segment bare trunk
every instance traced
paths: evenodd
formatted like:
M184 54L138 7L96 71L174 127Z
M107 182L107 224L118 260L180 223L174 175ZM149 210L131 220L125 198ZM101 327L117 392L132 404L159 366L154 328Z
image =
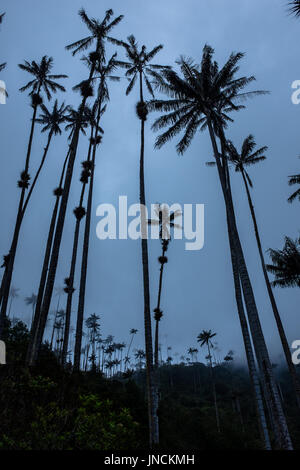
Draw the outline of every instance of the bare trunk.
M216 418L217 428L219 434L221 432L220 425L219 411L218 406L217 399L215 382L213 369L211 357L211 353L210 349L209 340L207 344L208 350L209 360L210 368L211 378L213 393L214 403Z
M72 307L73 291L74 280L78 248L79 234L80 230L81 218L77 218L75 228L73 243L72 257L71 262L69 277L69 290L67 298L66 313L66 321L63 346L62 362L63 366L66 362L68 349L70 329L70 323ZM90 161L91 155L92 145L93 131L93 127L91 127L91 131L89 148L87 161ZM79 203L79 207L82 207L85 192L86 184L87 183L83 183Z
M154 446L158 445L159 439L156 390L155 383L153 364L152 328L151 327L150 300L149 277L148 254L147 227L147 223L145 211L146 202L145 197L144 168L144 137L145 119L141 118L141 132L140 165L140 193L141 215L141 234L142 256L144 301L144 319L145 341L146 363L147 386L148 402L149 432L149 439L150 449ZM144 103L142 85L142 74L140 71L140 103Z

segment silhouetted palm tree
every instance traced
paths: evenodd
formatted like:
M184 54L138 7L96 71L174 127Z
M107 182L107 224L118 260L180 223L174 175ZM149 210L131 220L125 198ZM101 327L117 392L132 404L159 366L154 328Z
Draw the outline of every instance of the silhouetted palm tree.
M275 277L275 280L271 283L276 287L300 287L300 238L295 240L295 241L288 237L285 237L285 244L283 249L279 250L269 249L269 254L272 260L272 264L268 264L267 267L268 271L272 273Z
M211 340L212 338L216 336L216 333L212 333L211 329L207 331L205 330L204 330L198 335L197 339L200 344L201 347L206 346L208 351L209 366L210 368L212 384L214 401L215 410L216 416L217 428L219 433L221 432L220 429L220 423L218 406L217 399L215 383L212 361L211 350L213 346Z
M129 360L124 362L126 363L129 363L130 361L130 352L134 337L138 332L138 330L133 328L130 331L131 339L129 343L129 344L126 356L128 359Z
M262 161L266 158L263 154L267 149L267 147L263 147L256 150L255 151L256 145L253 135L249 135L244 141L240 152L239 153L231 141L227 141L227 157L230 163L235 167L235 171L241 173L243 180L246 192L254 229L257 244L261 263L265 281L274 316L280 337L285 356L292 379L298 406L300 407L300 385L296 370L291 357L289 345L281 319L268 275L264 258L262 246L255 211L250 193L250 189L253 185L247 170L249 166L254 165Z
M169 209L164 205L157 204L155 208L155 213L158 219L149 219L147 224L159 226L159 237L161 241L162 249L162 253L158 260L160 264L160 269L159 284L157 304L154 310L155 328L155 336L154 359L154 364L156 368L158 367L159 333L159 323L163 315L163 313L160 307L161 296L163 275L165 265L168 261L166 255L171 237L170 234L170 228L175 228L173 227L181 228L181 226L175 223L174 219L180 215L181 215L181 211L177 211L169 213Z
M62 74L58 75L51 74L54 60L50 57L44 56L39 64L34 61L30 63L25 60L25 64L18 64L21 69L31 74L34 77L26 85L20 88L21 91L31 90L29 94L32 100L33 113L32 117L30 134L28 143L24 170L22 171L20 180L18 181L18 185L21 190L16 220L13 237L5 270L3 277L3 289L1 285L1 303L0 326L0 337L1 335L1 327L6 315L7 304L14 264L15 257L22 220L23 207L26 189L29 187L30 178L29 171L30 157L38 107L42 104L42 98L40 94L43 90L48 99L51 100L51 92L61 91L65 91L64 87L54 80L68 77Z
M41 313L41 320L34 350L34 356L30 359L33 364L41 344L50 306L55 279L61 242L64 226L65 218L69 195L73 174L73 170L78 146L80 129L81 125L79 121L75 128L69 148L69 155L63 192L60 205L49 266L49 271L45 289ZM96 42L95 50L89 55L92 65L90 69L88 78L85 83L81 88L82 101L78 109L83 114L87 99L93 95L92 83L96 69L97 63L104 58L104 42L108 33L113 27L121 21L122 17L121 15L109 23L110 18L113 14L112 9L106 12L104 20L100 22L94 19L89 19L83 8L79 13L81 18L93 34L66 47L73 50L73 55L89 47L92 43Z
M153 126L155 130L169 126L168 130L158 137L155 146L160 147L184 129L184 134L177 146L177 152L182 153L187 149L198 129L203 130L208 129L210 136L225 204L230 242L230 249L235 251L237 266L244 297L256 354L264 383L268 402L275 418L273 418L277 447L287 449L292 449L292 444L273 373L269 356L262 330L254 296L237 228L231 191L228 164L225 152L226 138L224 133L228 122L233 121L228 112L241 110L245 106L237 104L240 100L266 92L242 92L243 88L255 79L252 77L245 77L235 78L239 69L238 63L244 54L232 54L226 64L220 70L213 58L214 50L206 44L203 51L201 65L194 64L192 60L182 58L178 61L183 77L179 76L176 72L169 70L162 72L162 78L156 80L156 85L160 91L164 92L169 95L169 100L152 100L148 105L149 110L163 111L168 112L156 120ZM219 151L217 138L219 142L222 151Z
M100 327L100 316L99 316L94 313L88 317L85 323L90 333L90 342L92 346L92 364L93 368L95 367L96 351L95 346L96 348L96 340L98 333L99 335Z
M141 123L140 152L140 180L141 228L142 260L143 270L144 302L145 345L146 352L147 378L149 416L150 446L157 444L159 439L158 432L157 416L157 411L154 406L155 396L155 387L153 373L153 350L151 325L150 302L149 277L148 256L147 230L146 203L144 175L144 143L145 123L148 113L146 104L144 100L143 83L145 82L147 88L151 96L154 97L153 89L148 77L159 77L158 71L166 70L169 67L152 64L151 61L164 46L159 45L148 52L145 45L138 49L138 45L134 36L130 35L127 43L123 41L110 39L110 41L124 48L128 61L118 61L118 64L126 69L126 75L130 80L129 84L126 90L126 96L131 92L137 80L139 81L139 101L136 106L137 115Z

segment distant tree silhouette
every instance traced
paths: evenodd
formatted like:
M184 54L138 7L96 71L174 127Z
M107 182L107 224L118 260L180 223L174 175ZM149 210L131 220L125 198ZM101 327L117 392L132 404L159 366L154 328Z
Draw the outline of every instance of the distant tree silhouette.
M220 425L219 411L218 407L216 391L215 381L213 369L212 360L211 350L213 346L211 340L212 338L216 336L216 333L212 333L211 329L207 331L205 330L204 330L198 335L197 339L200 344L201 347L206 346L208 351L208 358L210 371L213 391L214 403L216 416L217 428L219 433L221 432Z

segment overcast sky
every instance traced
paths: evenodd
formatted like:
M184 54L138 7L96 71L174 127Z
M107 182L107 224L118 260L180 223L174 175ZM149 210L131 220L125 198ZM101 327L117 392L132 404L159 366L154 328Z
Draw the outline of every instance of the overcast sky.
M292 82L300 78L299 53L300 22L287 14L285 0L121 0L53 0L46 2L35 0L1 0L1 10L7 12L0 30L1 45L0 63L7 61L7 68L1 72L0 79L5 80L9 95L6 105L0 105L1 167L0 254L8 253L20 193L15 184L24 165L32 109L27 95L17 90L31 78L16 66L24 60L40 60L44 54L54 57L54 73L66 73L70 78L63 81L68 93L57 95L58 100L76 106L80 98L71 88L86 76L87 71L79 56L73 57L63 46L88 35L87 30L76 13L83 5L88 15L102 19L107 8L113 8L115 15L124 14L124 21L112 31L114 37L125 39L131 33L149 49L161 43L165 46L154 62L171 66L182 53L200 62L203 45L207 43L215 48L217 61L222 65L232 51L246 52L240 71L242 75L256 75L257 83L249 89L263 89L271 91L271 95L256 98L247 104L247 109L239 113L228 130L228 135L238 147L247 135L254 133L258 146L269 146L267 161L249 170L254 182L253 197L264 248L282 248L285 234L294 238L299 235L299 202L288 205L288 175L299 173L299 141L300 107L291 103ZM172 346L172 355L184 353L189 346L196 346L196 337L202 329L211 329L216 332L221 358L232 348L240 359L245 356L235 302L224 207L216 170L205 166L205 162L211 159L212 151L207 133L198 133L188 151L180 158L175 152L175 140L159 151L152 148L156 137L149 128L155 116L150 115L146 124L145 169L146 196L148 204L157 202L205 204L205 243L202 251L185 251L184 241L172 241L169 249L161 303L164 314L161 324L161 342L165 355L167 346ZM101 124L106 133L97 158L85 315L95 313L102 316L102 335L114 334L116 341L128 341L130 327L139 329L135 345L143 348L143 298L140 241L99 241L96 236L96 207L102 203L117 204L119 195L127 195L129 203L137 203L139 195L139 122L134 113L139 91L134 89L130 97L125 96L126 80L111 84L111 101ZM61 166L67 150L67 139L64 133L53 141L47 161L24 221L14 272L13 285L20 288L20 297L13 303L12 312L28 322L32 311L24 303L24 297L37 292L42 258L54 199L51 192L57 184ZM263 279L249 213L240 175L231 173L238 224L264 331L274 362L278 362L283 355ZM69 270L74 224L73 208L78 205L80 162L86 158L88 139L81 138L78 152L55 286L61 286ZM300 338L299 317L299 291L295 289L276 290L276 297L290 343ZM160 241L151 241L149 245L151 292L151 309L155 307L158 285ZM30 170L32 175L40 159L47 136L36 129ZM73 310L77 310L78 277L76 276ZM109 44L108 56L117 49ZM123 58L123 50L118 50L119 57Z

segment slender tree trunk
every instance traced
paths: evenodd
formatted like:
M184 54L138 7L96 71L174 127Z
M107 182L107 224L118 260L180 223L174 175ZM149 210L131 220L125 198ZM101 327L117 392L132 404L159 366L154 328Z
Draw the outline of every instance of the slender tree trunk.
M77 255L78 249L79 235L81 222L82 218L76 218L75 231L74 230L73 246L71 263L69 275L69 290L67 298L66 313L66 320L63 345L62 364L65 365L67 357L70 329L70 325L72 306L74 278L75 274ZM93 130L93 126L91 130L90 140L87 161L90 161L91 155L92 146ZM79 207L82 207L85 192L86 184L87 183L83 183L79 203Z
M254 355L249 331L244 309L237 261L233 245L232 237L229 235L230 248L233 274L235 289L235 294L238 312L246 354L250 378L254 395L259 426L262 441L266 450L271 450L271 444L267 424L259 378L256 367ZM229 229L229 222L228 227Z
M44 147L44 152L38 169L36 173L26 199L23 206L22 213L22 221L29 202L32 194L37 182L38 178L43 167L49 150L50 145L53 135L53 131L50 131L48 135L47 143L45 149Z
M214 402L216 418L217 428L219 434L221 432L220 425L219 411L218 406L217 399L215 382L213 370L211 353L210 349L209 340L207 344L209 357L210 370L211 378L213 393Z
M144 161L145 121L146 117L140 119L141 125L141 131L140 166L140 193L141 215L141 234L142 256L143 277L144 295L144 319L145 341L146 363L147 386L148 398L149 430L149 438L150 448L159 444L158 415L157 413L158 409L157 397L153 365L153 357L152 334L151 324L150 301L149 276L148 255L147 226L144 174ZM142 82L142 72L140 72L140 103L144 105Z
M23 206L25 197L26 188L24 186L21 191L18 208L12 243L10 249L9 255L9 259L3 275L3 285L0 290L1 294L0 302L1 300L0 323L0 337L1 339L3 325L6 317L7 306L11 284L13 270L18 241L21 227ZM25 166L25 172L28 173L32 145L33 139L36 120L36 117L38 106L36 103L33 107L33 113L30 133L28 145L27 150ZM40 85L37 92L39 95L40 89Z
M289 371L291 376L296 398L298 407L300 408L300 383L299 378L297 374L296 369L293 363L289 346L285 332L277 306L276 302L270 282L266 267L263 253L262 246L257 223L256 216L248 184L243 170L242 175L246 191L254 228L259 254L263 272L264 277L267 289L273 312L283 348Z
M131 339L128 349L127 354L127 358L129 358L129 355L131 348L134 336L134 335L133 333Z
M37 335L40 319L42 302L46 283L53 240L60 200L61 196L57 195L51 218L47 240L43 263L40 280L34 317L33 322L31 327L31 331L29 343L26 356L26 363L31 365L32 361L32 357L36 355L37 339ZM64 161L59 183L58 189L61 190L62 189L66 166L71 151L69 151Z
M277 446L282 449L288 450L292 450L292 444L289 433L286 420L283 411L275 382L267 348L265 342L256 305L252 287L248 273L240 241L236 223L231 193L227 186L229 175L227 161L222 154L223 162L223 168L220 163L220 158L213 128L208 118L208 125L214 153L217 165L225 203L229 225L229 233L232 237L234 249L237 257L238 268L250 326L252 336L257 359L264 383L267 394L266 398L269 402L273 413L275 426L274 430ZM225 137L221 136L221 144L225 141Z
M85 223L85 227L83 245L81 264L81 269L79 293L75 339L74 358L74 362L73 371L80 371L80 361L82 342L83 328L85 297L87 273L88 259L89 247L90 231L92 207L93 195L95 164L97 148L98 129L100 121L102 100L100 99L98 110L95 135L92 153L92 167L90 179Z
M53 347L53 343L55 330L56 321L57 319L58 309L58 305L57 307L54 318L52 331L50 344L50 348L52 351ZM59 306L59 302L58 300L58 304Z
M159 351L159 319L156 320L155 331L155 346L154 363L156 368L158 368L159 362L159 357L158 359ZM158 291L157 310L161 309L160 308L160 302L161 298L162 284L164 267L164 263L162 263L160 268L159 287ZM163 256L164 258L166 251L163 245L162 252L162 258Z

